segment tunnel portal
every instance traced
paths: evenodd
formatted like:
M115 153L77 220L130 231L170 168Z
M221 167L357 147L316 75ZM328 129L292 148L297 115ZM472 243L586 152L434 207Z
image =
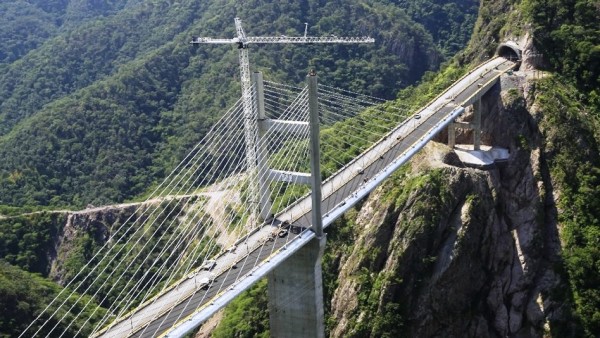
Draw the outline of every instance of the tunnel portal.
M508 42L501 43L498 47L496 53L497 55L513 61L517 62L521 60L521 49L515 42L511 41L506 41Z

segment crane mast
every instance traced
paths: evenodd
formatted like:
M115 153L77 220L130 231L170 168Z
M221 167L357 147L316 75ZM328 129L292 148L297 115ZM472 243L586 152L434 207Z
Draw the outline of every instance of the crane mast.
M324 44L339 43L344 44L367 43L373 43L375 39L368 37L343 37L331 36L315 37L307 36L307 24L305 24L305 29L304 36L298 37L276 36L268 37L247 37L243 29L241 19L235 17L235 24L237 37L229 39L200 37L194 37L191 42L193 44L237 44L239 52L240 76L243 106L244 126L244 136L246 144L246 160L247 172L250 181L248 195L250 196L253 213L252 217L256 219L260 212L259 180L257 168L257 157L258 121L257 112L253 109L252 94L252 87L250 75L250 67L248 53L248 44Z
M252 94L252 88L250 76L250 69L248 51L246 40L246 36L239 18L235 18L235 24L238 42L240 70L240 76L244 122L244 136L246 147L246 160L247 174L249 178L248 194L252 212L251 216L255 221L260 212L261 214L259 200L260 202L259 176L257 168L257 163L256 144L258 136L258 130L256 113L253 109Z

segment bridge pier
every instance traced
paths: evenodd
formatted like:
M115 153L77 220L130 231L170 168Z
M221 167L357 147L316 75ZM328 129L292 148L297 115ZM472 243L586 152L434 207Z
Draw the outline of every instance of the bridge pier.
M321 260L325 246L326 239L323 228L321 204L322 200L319 143L319 113L317 91L317 76L312 70L308 76L308 97L310 121L310 151L312 202L312 230L316 234L315 238L271 272L268 278L268 291L270 318L271 337L284 338L324 337L324 316Z
M481 117L482 111L481 96L473 102L473 117L472 122L468 123L454 121L448 125L448 147L454 148L456 144L456 128L468 128L472 130L473 134L473 140L474 150L481 150Z
M324 315L321 260L325 246L326 236L314 239L277 267L268 276L268 289L270 328L271 337L284 338L299 338L312 337L319 338L324 337Z
M456 144L456 133L455 120L448 125L448 145L450 148L454 148Z
M474 150L480 150L481 146L481 96L473 104L473 120L472 124L473 136L473 140Z

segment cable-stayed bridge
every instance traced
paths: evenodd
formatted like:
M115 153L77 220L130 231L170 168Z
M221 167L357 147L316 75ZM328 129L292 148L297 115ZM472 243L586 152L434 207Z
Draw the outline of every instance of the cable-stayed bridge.
M144 205L124 223L113 228L109 237L81 273L74 277L64 292L72 294L55 299L37 319L41 324L24 331L22 337L89 335L97 337L179 337L195 328L244 290L285 262L317 237L313 225L316 216L325 228L363 198L452 122L470 105L478 105L482 95L498 82L501 75L515 67L515 63L503 57L495 57L465 75L422 109L415 111L373 98L322 85L311 95L309 87L300 88L256 79L252 87L253 110L258 119L254 130L257 166L248 171L246 141L248 135L243 99L234 104L149 198L160 201ZM310 168L310 110L316 101L320 128L321 183L320 214L313 215L313 204L308 184L315 175L305 174ZM310 290L298 287L281 301L293 301ZM89 297L79 297L75 292L92 296L107 310L97 307ZM249 191L257 192L260 196L248 196ZM59 323L67 323L65 328L59 329Z

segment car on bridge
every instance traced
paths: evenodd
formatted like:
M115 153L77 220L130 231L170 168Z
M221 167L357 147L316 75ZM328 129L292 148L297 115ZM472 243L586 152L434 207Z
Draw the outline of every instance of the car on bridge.
M271 233L268 239L270 241L274 241L277 237L282 238L287 236L288 235L288 231L287 229L279 228L275 228Z
M216 265L216 260L205 260L201 267L202 270L206 270L209 271L213 269Z
M212 273L210 277L206 277L201 279L198 284L198 288L202 289L203 290L207 290L210 286L216 279L214 275Z
M300 234L305 228L301 226L292 225L290 228L290 231L294 234Z
M291 224L287 221L284 221L280 223L279 227L283 229L289 229L290 225Z

